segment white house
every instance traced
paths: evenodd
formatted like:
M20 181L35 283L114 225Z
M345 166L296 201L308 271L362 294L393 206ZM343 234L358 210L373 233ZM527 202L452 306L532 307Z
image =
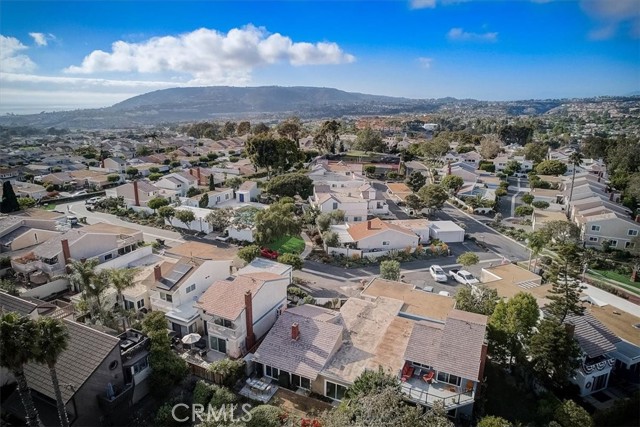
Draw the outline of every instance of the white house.
M244 181L241 185L236 192L236 200L241 203L255 201L258 197L260 193L260 189L255 181Z
M287 287L290 281L288 277L269 272L257 272L237 276L227 280L219 280L213 283L198 300L195 304L204 323L210 349L237 358L245 354L255 346L256 341L266 334L287 305Z
M185 197L189 188L197 186L197 178L185 173L172 173L163 177L155 183L156 187L168 190L173 192L177 195L181 197Z
M414 250L420 242L420 237L410 229L376 218L365 222L355 223L348 223L343 226L332 226L332 231L338 232L341 243L364 252L369 252L395 250L404 250L408 248Z
M190 211L194 213L195 219L188 224L181 221L174 216L170 218L165 218L165 224L173 226L177 228L201 232L208 234L213 231L211 224L206 221L206 217L212 211L209 209L183 205L175 208L175 212L184 211Z
M354 193L340 193L334 192L316 193L314 188L314 195L310 199L310 204L318 208L321 213L329 213L338 210L342 210L345 214L345 221L350 222L358 222L367 220L369 204L367 200L361 198L357 192L357 188L354 188Z

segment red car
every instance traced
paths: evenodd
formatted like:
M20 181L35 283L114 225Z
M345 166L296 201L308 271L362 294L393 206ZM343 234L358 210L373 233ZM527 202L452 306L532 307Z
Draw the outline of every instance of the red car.
M277 251L267 248L261 248L261 250L260 252L261 256L270 259L277 259L279 255Z

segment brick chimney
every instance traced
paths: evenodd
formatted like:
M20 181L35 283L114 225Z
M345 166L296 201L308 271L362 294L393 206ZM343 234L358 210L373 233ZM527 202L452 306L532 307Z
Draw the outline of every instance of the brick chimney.
M67 239L66 239L61 240L61 241L63 257L64 257L64 263L65 265L69 264L69 261L71 257L69 243Z
M636 222L640 223L640 214L638 215L636 215L635 220Z
M614 194L612 191L609 195L609 200L612 201L613 201L614 195Z
M105 168L105 161L103 158L101 161L101 168Z
M484 378L484 372L486 364L488 350L488 346L486 343L482 345L481 354L481 361L480 365L478 378L480 379L480 382L482 382Z
M247 332L246 339L246 345L247 353L254 346L256 341L253 326L252 298L251 291L247 290L244 295L245 303L245 310L246 332Z
M133 182L134 198L134 205L136 206L140 206L139 198L138 183L139 182L135 181Z
M191 167L189 170L189 173L192 177L194 174L193 170Z
M199 166L197 169L197 175L198 185L202 185L201 182L201 170Z
M372 229L372 222L371 220L367 220L367 229L370 230Z
M571 337L573 337L575 333L575 325L571 323L566 323L564 324L567 334Z
M294 322L291 327L291 338L296 341L298 340L300 336L299 325L297 322Z
M160 265L155 265L154 268L154 275L155 281L160 281L162 278L161 268Z
M452 174L451 161L448 161L448 175L451 175Z

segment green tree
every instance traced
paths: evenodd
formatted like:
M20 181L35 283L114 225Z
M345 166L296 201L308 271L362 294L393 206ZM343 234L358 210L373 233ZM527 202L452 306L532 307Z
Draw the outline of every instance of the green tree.
M255 168L266 168L269 178L272 172L283 173L292 169L295 164L303 160L304 156L300 151L297 143L286 138L282 138L278 139L267 134L259 134L249 138L245 144L245 148L248 156Z
M527 241L527 245L530 251L528 266L528 270L532 271L531 270L531 265L533 257L537 257L544 248L547 245L548 241L544 233L539 230L533 232L528 236ZM533 269L535 272L535 264Z
M500 139L503 143L507 145L516 144L523 146L530 142L533 136L534 130L533 128L527 125L510 125L502 126L498 133Z
M188 372L188 368L185 362L176 354L171 350L168 332L168 322L163 311L153 311L146 316L143 321L143 331L148 335L151 343L149 357L149 364L152 369L150 377L150 389L152 394L157 397L166 396L170 389L185 378Z
M485 416L478 421L477 427L512 427L511 423L505 419L500 417L490 415L492 416Z
M127 167L125 171L126 175L128 175L131 180L139 174L139 170L137 168L133 167Z
M231 121L227 121L223 126L223 134L225 137L229 137L234 135L236 131L237 124L236 123Z
M367 177L370 177L374 175L376 171L376 169L375 165L368 165L363 168L363 169Z
M231 188L235 191L237 191L244 181L242 178L238 177L232 177L228 179L227 179L224 184L227 188Z
M114 268L108 270L109 279L116 291L116 304L124 310L125 309L124 302L123 291L135 286L135 276L137 273L137 269L127 268ZM122 326L123 330L126 330L126 316L122 316Z
M163 175L160 173L150 173L150 175L148 177L149 180L153 182L157 181L161 179Z
M242 248L238 251L237 256L241 259L247 263L249 263L260 255L260 250L259 246L255 245L250 245Z
M496 289L489 288L485 286L477 286L474 290L469 287L463 287L459 289L455 296L456 304L456 309L489 316L493 313L499 298Z
M297 195L306 200L313 194L313 181L306 175L299 173L290 173L277 176L271 179L267 185L266 190L268 193L282 197L293 197Z
M277 261L283 264L291 265L294 270L301 270L304 263L303 259L299 256L294 254L288 253L284 253L278 257Z
M313 138L313 144L321 151L326 153L331 152L335 152L336 144L340 139L339 136L339 132L341 127L340 123L335 120L326 120L316 132Z
M209 176L209 181L208 185L209 191L211 191L215 190L215 180L214 175L212 172Z
M425 204L425 208L432 210L436 210L441 209L444 205L448 198L447 192L442 186L435 184L428 184L420 189L418 192L418 196L422 199Z
M62 353L68 348L69 338L68 330L61 319L49 317L41 317L36 321L35 352L35 361L41 364L47 365L49 369L53 388L56 399L57 409L61 427L68 427L69 423L68 416L60 388L60 384L57 377L56 364Z
M246 427L280 427L282 424L281 420L286 413L278 407L270 405L260 405L250 409L249 414L251 415L250 419L246 423Z
M557 409L555 413L555 420L563 427L593 427L594 424L593 420L587 411L572 400L565 400Z
M207 208L209 204L209 197L207 193L206 193L204 194L203 194L198 203L198 206L201 208Z
M291 203L280 203L271 204L269 208L262 210L255 215L255 223L256 231L255 235L256 241L260 244L265 245L285 236L295 236L300 234L301 230L301 220L295 216L295 206Z
M524 147L524 151L525 159L533 161L535 163L540 163L546 159L549 148L547 145L539 142L533 142L527 143Z
M572 177L569 197L568 202L568 212L570 212L574 186L575 181L575 177L577 168L581 166L583 162L583 155L578 151L574 151L569 157L569 162L572 166Z
M514 212L516 216L521 216L519 217L526 216L530 216L533 212L534 208L528 205L520 205L522 206L517 206Z
M10 181L5 181L3 184L3 189L2 200L0 204L0 213L11 213L20 210L20 206Z
M324 244L328 247L337 247L340 243L338 234L334 232L328 231L327 231L322 234L322 238L324 242Z
M95 269L99 262L98 258L93 258L85 261L77 260L72 260L68 267L69 271L67 277L73 290L83 292L91 285L92 281L96 274Z
M532 204L533 207L539 209L545 209L549 208L550 204L548 202L539 200L537 201L533 201Z
M405 197L405 202L406 206L413 210L417 213L418 212L422 211L426 206L426 205L422 198L414 194L410 194Z
M567 166L562 162L558 160L546 160L539 163L535 168L536 174L541 175L561 175L567 172Z
M418 171L414 171L409 177L406 181L407 186L414 192L416 192L426 184L426 179L425 175ZM374 169L375 172L375 166Z
M0 361L0 365L10 371L15 378L17 383L17 389L26 413L26 418L27 424L31 427L40 427L40 421L38 413L32 399L30 390L24 372L24 366L32 359L37 350L35 346L36 342L34 339L37 329L34 321L27 317L22 317L13 312L0 314Z
M190 227L191 222L195 221L195 215L193 211L189 210L181 209L183 210L176 210L174 216L177 220L183 223L187 226L188 230Z
M529 193L524 193L526 194L522 195L522 199L523 203L528 204L526 205L531 205L534 200L534 196L533 195Z
M503 173L508 176L511 176L521 170L521 164L516 160L509 160L506 165L504 170Z
M384 152L386 146L382 138L380 132L374 130L370 127L366 127L358 132L354 144L354 148L367 152Z
M562 323L569 314L582 315L584 312L584 307L580 299L581 293L581 287L580 282L577 278L581 267L581 256L579 247L576 244L568 243L559 245L554 248L555 252L548 277L553 284L548 297L550 302L547 306L548 312Z
M363 396L376 394L388 388L394 389L398 392L400 392L400 383L397 377L391 373L385 372L381 365L375 370L365 369L354 381L345 394L345 399L352 399Z
M432 162L439 160L443 156L450 150L450 142L438 136L429 141L426 141L420 144L419 149L420 153L428 160Z
M299 143L301 131L302 131L302 123L298 117L291 117L278 124L276 128L278 134L285 138L287 138L297 143Z
M385 260L380 263L380 276L382 279L396 281L400 279L400 263L395 260Z
M551 382L556 385L562 386L566 384L569 377L579 365L579 361L580 349L573 337L568 331L566 327L555 319L542 319L537 328L537 333L533 334L530 341L530 348L529 355L534 370L538 375L540 379L547 383Z
M315 222L320 232L324 232L328 230L331 224L332 219L330 214L328 213L322 213L316 217L316 221Z
M156 210L162 207L169 205L169 201L163 197L159 196L158 196L151 199L147 202L147 206L154 211L154 215L156 212Z
M249 133L251 130L251 125L249 121L240 121L238 125L236 131L236 132L238 136L242 136Z
M444 187L456 193L461 189L464 184L464 180L462 178L455 175L446 175L442 180L440 184Z
M502 150L502 145L495 135L492 135L487 137L483 137L480 143L479 152L483 159L492 159L498 156Z
M189 197L193 197L198 195L202 193L203 191L200 189L196 187L190 187L187 191L186 196Z
M469 267L469 266L477 264L479 261L479 256L472 252L466 252L457 257L456 263L460 264L465 267Z
M106 176L109 183L115 183L120 181L120 176L116 174L110 174Z
M173 218L175 214L175 208L171 206L161 206L158 210L157 212L160 217L166 219L170 221L172 217Z
M22 197L18 199L18 203L20 207L20 210L24 210L32 208L36 205L37 201L34 199L30 197Z
M229 208L217 208L208 213L205 219L211 226L214 231L222 231L231 225L232 220L233 216L233 211Z
M577 243L580 239L581 232L577 225L571 222L563 220L547 221L540 229L540 231L550 246L558 245L562 245L570 243Z
M501 300L497 304L489 320L489 346L492 356L497 360L507 360L510 366L514 359L523 354L523 349L526 349L535 327L538 321L539 313L539 309L536 298L529 293L519 292L512 298L506 302Z

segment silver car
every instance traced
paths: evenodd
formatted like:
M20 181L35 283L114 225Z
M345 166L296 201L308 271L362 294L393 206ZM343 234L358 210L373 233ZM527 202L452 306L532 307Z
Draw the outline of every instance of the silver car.
M438 265L432 265L429 269L429 271L431 275L436 282L447 282L448 278L444 270Z

